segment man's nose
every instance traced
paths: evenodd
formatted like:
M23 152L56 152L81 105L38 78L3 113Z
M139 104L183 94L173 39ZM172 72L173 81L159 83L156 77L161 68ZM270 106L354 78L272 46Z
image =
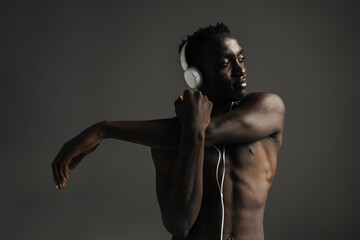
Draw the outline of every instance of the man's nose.
M246 73L246 69L243 63L238 61L236 61L234 65L233 70L234 72L232 73L236 76L244 76Z

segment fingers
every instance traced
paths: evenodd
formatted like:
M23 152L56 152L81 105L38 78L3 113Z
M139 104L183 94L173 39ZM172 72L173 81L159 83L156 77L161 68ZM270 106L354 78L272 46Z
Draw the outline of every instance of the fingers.
M62 177L64 180L65 181L67 181L69 179L68 168L67 164L66 164L63 162L61 162L61 166L59 167L61 167L61 171Z
M196 103L194 102L202 103L206 103L210 102L207 96L202 94L202 92L200 91L193 91L188 89L183 92L183 96L180 95L175 101L174 103L175 107L179 108L180 107L182 103L188 104L189 103L192 105Z
M66 182L69 178L68 169L68 165L67 163L71 161L71 159L68 154L65 154L65 147L63 147L54 160L51 166L52 168L52 172L56 188L60 190L66 186Z
M200 90L196 91L191 91L193 90L186 89L183 93L184 98L187 98L193 96L202 96L206 97L206 95L203 95L201 91ZM183 96L178 96L181 97ZM183 101L183 98L182 99Z
M57 176L54 164L53 162L51 166L52 170L53 178L57 189L59 189L59 187L57 183Z
M183 99L188 99L190 96L191 98L191 96L194 92L192 90L186 89L183 93Z
M177 106L183 102L183 96L180 95L174 102L174 105Z
M66 181L70 179L69 178L68 170L71 169L75 168L86 155L94 151L99 145L100 144L96 144L94 147L90 148L87 152L83 153L75 153L64 145L63 147L56 157L51 166L52 167L52 171L55 184L56 184L56 188L60 190L66 186Z
M82 158L96 149L103 137L99 133L98 125L94 125L86 129L78 135L63 145L63 146L58 154L55 158L51 166L54 180L55 184L58 189L63 189L66 185L66 181L70 178L68 173L70 162L72 168L78 164ZM72 161L75 159L75 162Z
M60 151L57 155L55 159L52 163L51 165L53 176L54 181L57 189L60 189L60 185L58 181L59 177L58 179L58 170L57 172L58 167L57 167L60 157L61 159L62 151Z

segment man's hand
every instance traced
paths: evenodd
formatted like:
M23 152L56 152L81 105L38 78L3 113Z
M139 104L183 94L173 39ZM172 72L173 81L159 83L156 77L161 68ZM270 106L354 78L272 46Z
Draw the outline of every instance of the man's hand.
M208 100L208 98L199 91L194 92L190 90L186 90L183 94L183 97L179 97L175 102L175 111L178 118L180 124L182 128L192 130L205 130L210 122L210 118L212 109L212 102Z
M72 169L76 167L84 157L96 149L99 144L103 138L103 133L102 129L101 124L95 124L82 132L74 138L64 144L62 148L54 160L51 165L52 169L53 176L57 189L61 189L66 186L66 182L69 178L68 169Z

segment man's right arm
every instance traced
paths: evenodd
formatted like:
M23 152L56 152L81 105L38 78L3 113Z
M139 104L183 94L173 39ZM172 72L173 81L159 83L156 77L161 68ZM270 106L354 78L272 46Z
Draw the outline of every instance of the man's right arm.
M196 220L201 207L203 188L203 167L205 143L205 131L210 121L210 116L212 105L210 101L199 92L195 93L188 91L184 93L184 102L179 100L175 102L176 111L181 128L179 147L177 151L161 150L152 148L152 155L156 169L157 187L157 194L163 222L167 230L176 237L185 238Z
M179 151L164 150L151 148L151 150L156 172L156 189L163 223L168 232L179 238L185 238L193 225L200 211L203 191L203 175L202 177L203 167L205 133L202 131L197 133L187 132L189 133L182 132L180 139Z

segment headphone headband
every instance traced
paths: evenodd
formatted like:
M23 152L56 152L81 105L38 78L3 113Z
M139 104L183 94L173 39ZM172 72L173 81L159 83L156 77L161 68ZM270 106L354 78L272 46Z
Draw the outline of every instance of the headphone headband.
M180 57L181 65L184 71L188 68L187 60L186 59L185 52L186 46L188 42L186 42L183 46L181 50Z

